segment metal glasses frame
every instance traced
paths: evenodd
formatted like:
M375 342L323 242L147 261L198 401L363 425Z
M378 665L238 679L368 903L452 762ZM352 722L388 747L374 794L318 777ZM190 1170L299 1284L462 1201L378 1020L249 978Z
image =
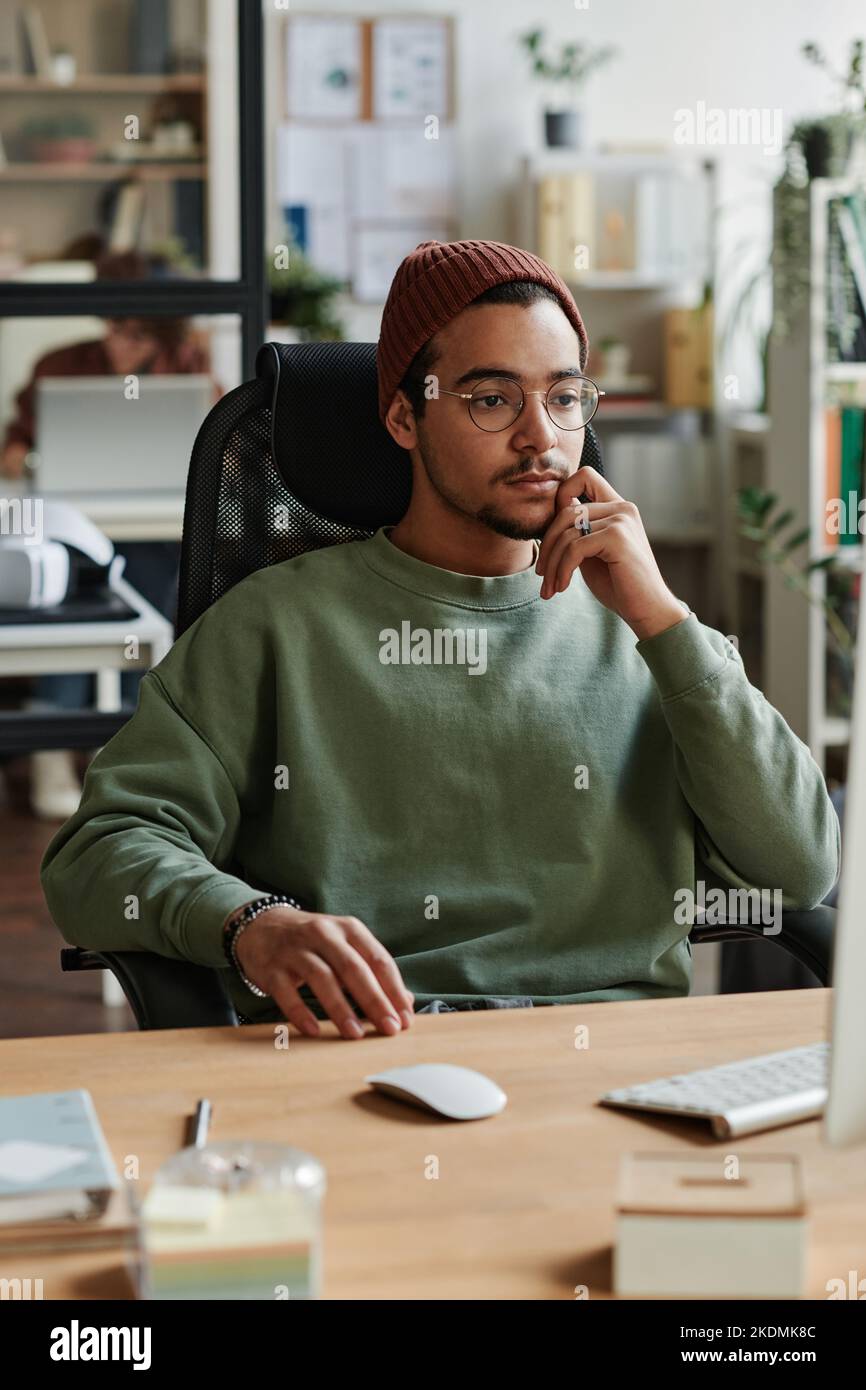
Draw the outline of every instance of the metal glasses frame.
M521 403L513 420L495 430L487 430L474 419L471 412L471 407L467 407L473 423L484 432L501 432L515 423L523 409L527 395L540 395L544 397L545 410L555 427L571 432L584 428L594 416L600 403L600 398L606 394L591 378L582 375L561 378L560 381L588 381L596 391L596 402L591 415L578 426L570 427L559 424L551 415L548 403L549 395L560 383L559 381L552 384L548 391L525 391L518 382L506 377L491 377L484 380L500 380L507 381L521 390L522 398ZM453 396L460 399L471 401L476 392L460 393L439 388L438 394Z

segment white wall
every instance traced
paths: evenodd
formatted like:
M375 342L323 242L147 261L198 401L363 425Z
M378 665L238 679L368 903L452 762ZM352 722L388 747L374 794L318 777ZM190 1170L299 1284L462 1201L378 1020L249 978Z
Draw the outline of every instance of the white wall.
M592 0L579 10L572 0L461 0L460 6L429 0L375 0L328 0L320 9L368 16L389 13L453 13L456 18L457 105L460 160L460 235L467 238L514 239L513 199L519 155L541 146L541 97L516 38L530 27L544 27L547 37L616 45L621 54L591 78L583 101L588 145L607 140L672 142L677 109L705 107L780 107L783 137L797 118L834 110L835 94L828 79L799 55L802 43L816 40L840 68L847 65L848 39L866 33L866 8L856 0L828 0L820 7L808 0L729 0L722 6L699 0ZM724 263L742 237L748 238L750 263L767 256L769 231L768 189L782 167L781 156L766 156L759 147L706 147L722 163L721 198ZM378 332L377 310L352 316L352 337L373 338ZM272 50L279 13L271 0L263 0ZM320 7L295 0L292 13Z

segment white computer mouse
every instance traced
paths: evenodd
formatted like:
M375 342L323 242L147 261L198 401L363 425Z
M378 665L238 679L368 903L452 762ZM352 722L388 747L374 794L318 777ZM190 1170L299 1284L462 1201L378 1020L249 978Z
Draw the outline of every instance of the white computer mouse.
M450 1064L419 1064L391 1069L363 1078L370 1084L385 1093L452 1119L466 1120L487 1117L500 1112L507 1104L507 1097L500 1087L488 1077L472 1069Z

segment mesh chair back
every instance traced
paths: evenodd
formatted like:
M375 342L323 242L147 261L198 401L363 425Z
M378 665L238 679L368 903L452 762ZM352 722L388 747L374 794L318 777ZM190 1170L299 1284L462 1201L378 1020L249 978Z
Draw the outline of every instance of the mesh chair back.
M314 549L372 536L381 526L396 524L406 511L411 495L411 459L378 420L375 343L314 342L301 344L264 343L256 358L256 377L225 395L210 411L196 436L187 480L175 636L180 636L209 606L250 573ZM587 426L582 461L603 473L600 448L591 424Z

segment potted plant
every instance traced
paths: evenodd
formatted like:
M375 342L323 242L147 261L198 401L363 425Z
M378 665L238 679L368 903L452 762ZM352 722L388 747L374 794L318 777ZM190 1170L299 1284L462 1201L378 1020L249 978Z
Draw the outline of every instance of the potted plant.
M591 73L618 53L614 46L593 47L587 44L569 42L562 44L557 55L548 57L543 55L544 30L535 29L519 36L519 42L529 57L533 75L550 85L552 103L562 90L566 95L576 93L586 82ZM581 115L574 107L563 104L557 108L545 110L545 136L548 147L579 147L581 135Z
M801 53L811 63L826 70L840 86L840 109L830 114L803 119L792 126L784 150L784 169L774 188L774 240L771 259L750 267L744 253L750 248L750 237L735 246L728 269L731 282L741 276L722 335L726 349L748 313L762 297L766 301L775 265L774 330L782 339L787 336L803 307L808 288L809 185L812 179L849 177L866 169L866 86L863 75L864 39L851 40L847 74L834 73L817 44L802 44ZM856 287L845 257L841 257L841 279L844 284L847 312L829 327L839 339L838 348L841 356L847 355L850 325L856 322ZM763 370L763 391L759 410L767 409L768 395L767 369L769 328L753 326ZM833 217L829 232L832 254L838 250L840 232Z
M839 88L840 111L836 116L812 123L802 123L805 128L803 135L804 152L810 178L833 176L832 164L842 165L849 164L854 153L853 145L859 144L862 161L866 132L866 88L863 71L864 39L853 39L850 46L847 72L838 73L834 70L817 44L810 42L803 45L801 51L805 58L828 73Z
M78 113L55 114L33 117L23 123L19 133L26 152L26 157L36 162L87 163L95 158L98 148L94 135L94 126L90 119Z
M290 243L289 265L278 268L269 260L270 311L272 323L286 325L296 330L299 340L343 340L344 326L334 311L334 299L344 287L342 282L317 270L302 251L295 244Z
M740 534L756 543L755 557L762 563L773 563L779 567L785 586L800 592L807 601L824 609L828 637L827 658L828 687L835 714L850 716L854 674L855 638L853 607L860 596L860 574L837 563L836 556L826 555L798 565L793 553L809 539L809 527L790 530L796 524L794 512L788 508L773 516L778 500L777 494L754 487L741 488L736 495ZM815 595L808 577L816 570L826 570L828 579L823 594Z
M599 346L599 366L601 377L611 387L624 383L628 376L631 354L631 349L625 342L615 336L609 336L601 339Z

